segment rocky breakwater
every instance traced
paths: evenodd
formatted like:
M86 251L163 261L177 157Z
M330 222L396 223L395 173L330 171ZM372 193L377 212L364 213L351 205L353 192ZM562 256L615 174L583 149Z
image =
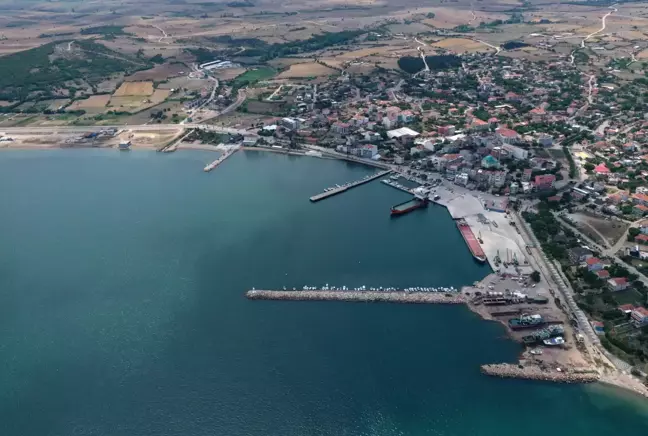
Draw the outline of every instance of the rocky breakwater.
M382 291L344 291L336 290L332 291L320 290L297 290L291 291L269 290L251 290L246 293L246 298L253 300L284 300L307 301L336 301L359 302L387 302L417 304L463 304L467 303L466 298L459 293L438 293L395 291L388 292Z
M492 376L507 378L515 378L546 381L562 383L589 383L598 381L600 377L599 373L595 369L577 368L546 369L539 366L533 365L497 364L488 364L480 366L482 373Z

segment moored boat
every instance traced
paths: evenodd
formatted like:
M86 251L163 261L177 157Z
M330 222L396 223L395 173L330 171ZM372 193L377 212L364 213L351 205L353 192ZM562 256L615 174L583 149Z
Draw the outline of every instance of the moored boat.
M412 199L394 206L391 209L391 216L397 216L402 215L414 210L424 207L428 206L428 200L416 197Z

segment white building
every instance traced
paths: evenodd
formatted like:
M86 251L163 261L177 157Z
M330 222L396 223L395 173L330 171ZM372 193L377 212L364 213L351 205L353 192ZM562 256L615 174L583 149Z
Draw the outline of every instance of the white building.
M504 143L501 148L506 151L513 156L514 159L520 160L524 160L528 159L529 153L529 151L520 147L519 147L505 143Z
M415 137L419 136L419 133L411 129L406 127L402 127L402 128L391 130L387 132L387 136L391 139L395 138L399 139L407 137L415 138Z
M467 185L469 181L469 174L464 172L456 175L454 181L457 185L463 186Z
M365 158L374 158L378 153L378 149L376 145L364 145L359 149L360 151L360 157Z

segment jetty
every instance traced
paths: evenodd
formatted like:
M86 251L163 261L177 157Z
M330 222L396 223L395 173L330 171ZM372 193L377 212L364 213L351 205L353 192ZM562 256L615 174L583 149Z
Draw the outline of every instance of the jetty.
M225 152L217 159L211 163L204 167L204 172L209 172L214 169L228 158L238 150L238 146L230 149Z
M413 194L413 189L411 189L401 184L391 180L387 179L383 179L381 182L386 185L405 192L410 193L408 194Z
M581 369L563 368L548 369L533 365L528 366L503 363L504 364L489 364L481 366L481 372L488 375L504 378L513 378L546 381L561 383L590 383L598 381L600 377L599 372L594 369L580 368Z
M379 172L356 181L337 186L329 189L319 194L310 197L310 202L316 202L330 197L341 193L360 185L367 183L385 175L389 174L392 170L388 170Z
M334 301L357 302L386 302L416 304L466 304L468 301L464 296L457 292L426 292L394 291L363 291L351 290L347 291L335 290L250 290L244 295L251 300L283 300L306 301Z

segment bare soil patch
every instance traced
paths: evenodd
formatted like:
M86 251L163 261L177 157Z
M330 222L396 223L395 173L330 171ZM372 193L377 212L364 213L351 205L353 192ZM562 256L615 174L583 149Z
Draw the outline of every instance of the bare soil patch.
M307 63L297 64L291 65L288 70L280 74L277 78L300 78L324 76L334 74L338 72L333 69L314 62Z
M136 82L125 82L117 89L113 95L115 97L143 96L147 96L152 95L154 91L153 86L153 82L149 81L140 81Z

